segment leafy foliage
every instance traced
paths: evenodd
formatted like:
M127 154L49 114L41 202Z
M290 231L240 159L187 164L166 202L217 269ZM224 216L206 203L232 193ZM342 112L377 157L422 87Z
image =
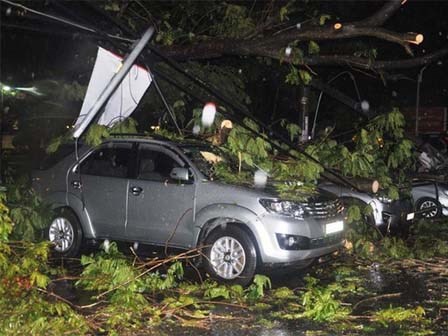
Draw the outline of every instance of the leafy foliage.
M39 335L50 333L85 333L88 329L86 322L65 303L59 302L50 302L46 296L42 295L50 281L47 263L49 247L47 242L37 244L23 241L15 242L9 242L9 235L13 230L13 222L9 216L9 211L5 204L5 195L1 192L0 197L0 272L1 276L0 289L0 329L4 335L28 334Z
M225 36L223 37L237 38L244 37L252 33L255 28L255 24L253 20L248 16L248 9L244 6L228 3L230 4L226 4L223 20L217 23L213 28L214 32L218 35Z
M319 322L341 322L341 327L352 318L350 308L342 303L347 299L366 293L358 270L353 266L335 268L332 272L333 282L325 283L313 277L306 277L306 287L293 290L284 287L271 290L270 279L262 275L256 275L252 284L245 289L239 285L231 286L220 285L208 280L201 284L190 283L183 280L183 267L178 259L140 261L124 256L117 248L116 243L111 243L108 249L81 259L83 269L76 286L89 292L96 307L94 315L81 315L65 302L50 300L47 294L51 276L60 273L48 265L48 243L10 242L9 236L13 229L13 223L9 216L9 210L4 204L4 194L0 194L0 273L2 277L0 284L0 327L4 334L58 334L67 333L85 334L100 332L113 335L134 333L157 325L164 321L178 320L185 324L209 319L212 305L220 302L249 308L255 311L263 312L268 324L271 319L307 319ZM429 323L424 309L419 306L407 308L393 306L372 312L371 319L384 327L395 326L406 329L410 324L424 326ZM401 260L417 254L418 244L409 249L400 239L382 239L377 251L379 255ZM421 222L413 230L424 232L427 224ZM164 265L168 266L165 272L159 270ZM446 248L440 248L439 253L446 253ZM319 272L325 272L328 268L319 268ZM361 211L353 217L359 219ZM439 228L446 228L442 222ZM433 226L429 231L437 230Z
M299 85L307 85L311 82L312 78L311 74L308 71L300 69L293 65L290 66L290 71L287 75L285 79L285 83L292 85L298 86Z
M397 324L401 326L404 323L409 323L409 321L416 322L422 321L425 316L425 311L423 307L419 306L411 309L406 309L402 307L390 308L378 311L375 315L375 319L384 326L388 326L388 324L392 323Z
M352 149L331 140L320 142L316 149L319 159L328 166L340 170L344 176L371 178L377 179L383 189L387 190L388 196L392 199L398 199L398 191L397 184L401 184L407 181L406 174L413 165L413 143L404 137L404 117L397 109L393 109L390 113L378 116L369 123L366 128L361 128L352 140Z
M33 189L29 188L26 177L17 178L13 182L9 176L7 182L7 203L10 210L9 215L14 224L11 238L19 240L32 241L42 240L43 229L48 225L52 213L49 205L43 202L37 195Z
M303 317L310 318L316 321L332 321L346 317L349 312L349 310L342 307L339 301L334 298L334 294L339 288L334 286L320 287L316 286L317 280L314 278L307 278L307 289L302 298L302 304L304 307Z
M128 118L124 120L113 125L112 127L108 127L103 125L95 124L91 125L84 136L84 140L87 145L92 146L97 146L112 135L121 133L132 134L137 134L137 123L133 118ZM47 154L51 154L55 153L62 144L72 141L71 131L61 136L53 138L50 142L46 149Z

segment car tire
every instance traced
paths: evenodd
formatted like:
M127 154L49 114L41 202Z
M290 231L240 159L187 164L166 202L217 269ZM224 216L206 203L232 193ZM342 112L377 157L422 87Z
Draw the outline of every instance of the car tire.
M78 256L80 251L83 237L82 229L79 221L75 214L70 210L66 208L62 208L55 211L50 224L47 229L46 233L46 237L53 245L53 252L56 256L69 258Z
M238 284L244 286L248 285L253 279L257 265L257 251L253 241L249 235L242 229L234 225L226 225L225 228L220 227L212 231L205 240L205 270L211 277L221 283L228 284Z
M420 216L424 218L436 218L441 216L442 210L440 203L435 199L429 197L425 197L418 200L415 207L417 211L420 211L425 209L426 208L435 207L436 209L426 213L420 213Z

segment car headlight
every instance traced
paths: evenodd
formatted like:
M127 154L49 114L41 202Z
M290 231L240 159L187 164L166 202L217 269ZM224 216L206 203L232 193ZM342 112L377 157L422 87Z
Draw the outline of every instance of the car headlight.
M302 219L305 211L303 207L299 204L290 201L286 201L271 199L260 199L260 204L268 210L269 212L291 217Z
M383 203L386 204L390 204L392 201L392 199L386 196L378 196L378 200Z

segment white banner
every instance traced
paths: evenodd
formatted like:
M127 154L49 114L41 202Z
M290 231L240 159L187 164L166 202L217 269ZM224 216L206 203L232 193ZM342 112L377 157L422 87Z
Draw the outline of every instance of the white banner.
M140 66L134 65L107 102L103 112L98 120L98 124L110 126L128 117L135 109L146 91L150 85L152 80L149 72ZM122 64L122 58L100 47L99 47L95 64L80 113L80 114L74 126L78 126L89 112L97 99L110 81L115 73L118 71Z

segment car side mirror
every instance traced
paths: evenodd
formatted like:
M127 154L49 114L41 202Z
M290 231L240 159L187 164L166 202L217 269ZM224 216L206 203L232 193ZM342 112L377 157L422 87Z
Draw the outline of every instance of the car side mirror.
M170 177L175 180L184 181L188 181L189 179L189 170L186 168L178 167L176 167L172 169L170 173Z

